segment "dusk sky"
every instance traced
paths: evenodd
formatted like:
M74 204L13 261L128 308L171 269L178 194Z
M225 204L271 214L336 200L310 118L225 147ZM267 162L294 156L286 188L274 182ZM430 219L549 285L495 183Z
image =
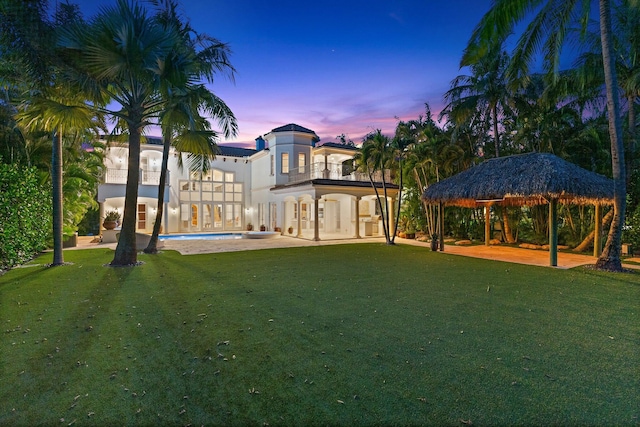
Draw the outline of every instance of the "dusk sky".
M436 117L443 105L443 94L449 89L451 80L464 71L459 69L460 57L473 29L490 6L490 0L466 0L320 1L182 0L182 10L195 29L229 44L233 52L231 59L237 72L234 84L222 76L210 88L230 106L240 125L238 138L221 142L242 143L252 147L256 137L286 123L295 123L316 131L322 142L332 142L343 132L357 144L370 131L378 129L390 135L394 132L398 117L403 120L416 118L424 112L424 103L428 102ZM93 0L77 0L87 18L98 10L98 5L113 3Z

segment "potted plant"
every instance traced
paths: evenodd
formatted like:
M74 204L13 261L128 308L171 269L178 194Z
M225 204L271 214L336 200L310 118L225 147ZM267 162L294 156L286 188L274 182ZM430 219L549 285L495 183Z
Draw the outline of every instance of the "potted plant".
M104 218L103 227L107 230L112 230L116 228L120 219L120 215L118 211L116 210L111 210L106 213Z
M293 233L293 228L291 225L288 229L288 233L291 234Z
M260 225L260 231L266 231L266 226L264 225Z
M253 226L252 223L248 223L246 227L247 232L248 231L252 231L253 230Z
M411 239L415 239L416 227L415 221L411 218L408 218L405 229L406 237L404 238Z

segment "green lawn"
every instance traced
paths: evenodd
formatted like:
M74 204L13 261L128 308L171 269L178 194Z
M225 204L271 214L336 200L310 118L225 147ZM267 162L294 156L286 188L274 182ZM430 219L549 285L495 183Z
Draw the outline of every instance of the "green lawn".
M140 255L143 266L115 269L102 266L113 258L110 249L65 251L65 260L74 264L50 269L40 266L16 269L0 277L0 317L2 324L0 402L0 425L121 425L126 424L217 425L463 425L470 420L474 425L638 425L640 413L640 274L606 274L585 269L563 270L516 265L435 253L420 247L377 244L344 245L186 256L168 251L155 256ZM34 263L48 263L52 256L46 254Z

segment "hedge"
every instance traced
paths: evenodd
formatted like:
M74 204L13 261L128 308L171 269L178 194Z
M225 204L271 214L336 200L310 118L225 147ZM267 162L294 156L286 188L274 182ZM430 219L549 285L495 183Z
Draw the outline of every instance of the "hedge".
M26 168L15 165L0 163L0 270L5 270L30 260L38 253L46 249L48 240L50 240L52 219L51 192L49 188L39 184L38 174L36 168Z

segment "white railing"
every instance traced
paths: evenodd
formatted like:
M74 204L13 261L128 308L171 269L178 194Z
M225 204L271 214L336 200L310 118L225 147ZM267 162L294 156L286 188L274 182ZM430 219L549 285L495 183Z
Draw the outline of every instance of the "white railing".
M289 184L307 181L315 179L326 179L348 181L358 181L369 182L369 178L366 173L355 171L346 174L343 168L343 164L318 162L313 164L289 171ZM382 174L378 171L373 176L374 182L382 182ZM385 182L391 182L390 170L385 170Z
M104 184L126 184L128 172L126 169L106 169L104 176ZM155 171L140 169L140 174L139 183L143 185L159 185L160 177L160 171ZM166 182L169 183L169 172L167 172Z

